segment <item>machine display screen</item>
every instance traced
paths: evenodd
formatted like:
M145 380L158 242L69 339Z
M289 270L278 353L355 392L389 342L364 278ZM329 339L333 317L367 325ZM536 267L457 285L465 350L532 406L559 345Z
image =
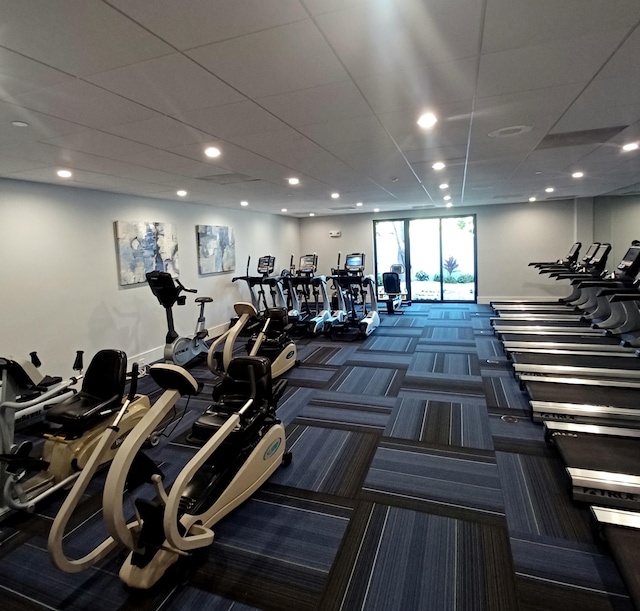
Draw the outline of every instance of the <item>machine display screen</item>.
M300 257L299 267L299 271L306 273L314 273L316 270L316 255L304 255Z
M618 269L627 269L632 267L637 261L640 254L640 249L636 247L631 247L624 256L621 262L618 266Z
M359 271L364 269L364 254L360 253L355 254L350 254L346 256L345 264L345 268L349 270L355 271Z
M263 274L269 274L273 273L275 265L275 256L263 256L259 258L257 268L258 273Z

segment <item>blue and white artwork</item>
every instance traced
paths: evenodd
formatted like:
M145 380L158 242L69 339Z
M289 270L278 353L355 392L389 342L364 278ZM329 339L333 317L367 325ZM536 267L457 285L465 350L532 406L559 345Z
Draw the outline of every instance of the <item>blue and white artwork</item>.
M147 222L116 221L115 225L119 262L120 285L124 286L146 282L146 273L153 270L167 271L174 277L179 275L177 229L175 225L169 223Z
M235 238L233 229L227 226L197 225L198 247L198 252L199 274L206 274L235 271Z

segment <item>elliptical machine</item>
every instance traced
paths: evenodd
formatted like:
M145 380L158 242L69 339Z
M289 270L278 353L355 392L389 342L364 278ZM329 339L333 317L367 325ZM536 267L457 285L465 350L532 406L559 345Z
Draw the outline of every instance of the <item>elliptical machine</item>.
M164 360L180 366L184 366L197 357L201 357L207 354L209 347L206 341L208 331L205 326L205 317L204 312L205 304L214 301L209 297L199 297L194 300L200 307L195 330L193 337L180 337L175 329L172 307L176 304L180 306L186 303L186 296L181 294L182 292L197 293L197 289L187 289L178 279L174 280L170 273L158 270L154 270L145 274L148 284L161 305L165 308L168 330L165 340L164 355Z
M124 352L116 350L101 350L94 356L85 374L82 374L82 353L78 353L74 369L81 372L40 396L39 400L45 412L45 419L52 427L51 432L45 433L42 457L31 456L32 442L25 442L17 446L13 442L13 420L15 413L23 404L11 399L9 395L16 386L16 382L26 374L18 362L0 358L5 400L0 406L0 516L12 509L34 511L36 504L61 489L69 488L80 474L111 418L120 408L125 385L127 359ZM137 423L150 407L147 396L135 396L120 426L120 437L124 437ZM111 460L119 445L115 443L103 458L102 465ZM74 392L69 388L82 379L81 391ZM67 394L62 401L58 400L61 393ZM47 402L52 398L56 401L53 405Z

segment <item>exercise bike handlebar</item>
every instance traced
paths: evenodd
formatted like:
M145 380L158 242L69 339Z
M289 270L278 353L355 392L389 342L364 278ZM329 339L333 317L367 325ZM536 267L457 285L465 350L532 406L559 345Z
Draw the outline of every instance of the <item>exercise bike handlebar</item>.
M176 285L177 285L179 290L178 293L182 291L192 293L197 293L197 289L191 289L187 288L182 284L178 278L176 278L175 281Z

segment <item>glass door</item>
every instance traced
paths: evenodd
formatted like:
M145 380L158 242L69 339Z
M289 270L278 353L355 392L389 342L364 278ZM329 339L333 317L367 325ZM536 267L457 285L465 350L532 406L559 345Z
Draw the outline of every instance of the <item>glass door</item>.
M471 216L374 221L375 241L375 257L379 299L385 298L382 283L383 272L401 269L400 277L402 290L410 301L424 301L455 302L476 300L476 254L475 217Z

